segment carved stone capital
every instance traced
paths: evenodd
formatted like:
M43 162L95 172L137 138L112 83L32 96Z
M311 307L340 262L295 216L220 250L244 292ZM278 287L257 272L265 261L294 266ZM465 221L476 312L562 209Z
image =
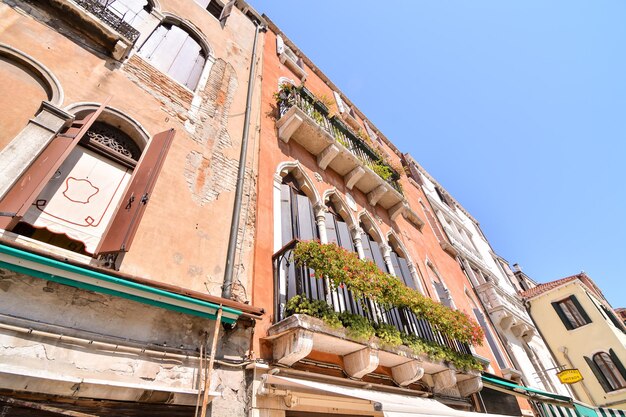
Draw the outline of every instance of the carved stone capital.
M297 330L289 332L275 339L273 343L273 358L279 363L283 365L290 366L309 355L311 353L313 346L313 332L303 329L297 329Z
M361 350L345 355L343 359L344 363L344 367L347 374L354 378L360 378L369 373L373 372L378 367L379 363L378 350L368 347Z

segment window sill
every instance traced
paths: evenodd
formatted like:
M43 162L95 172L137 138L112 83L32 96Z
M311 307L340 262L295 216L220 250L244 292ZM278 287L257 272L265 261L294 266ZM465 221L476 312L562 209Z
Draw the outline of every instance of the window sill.
M626 394L626 387L624 387L613 391L607 392L606 395L608 397L618 396L621 395Z
M4 230L0 230L0 238L23 245L23 246L42 251L74 261L82 264L94 266L99 266L99 262L94 258L71 251L37 240L8 231Z

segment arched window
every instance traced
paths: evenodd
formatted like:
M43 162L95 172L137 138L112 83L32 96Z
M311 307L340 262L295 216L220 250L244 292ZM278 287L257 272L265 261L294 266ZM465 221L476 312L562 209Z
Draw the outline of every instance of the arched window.
M626 388L626 370L612 348L608 352L599 352L593 355L592 360L585 356L585 359L603 388L607 392L614 391L619 389Z
M174 135L173 129L156 135L148 143L148 137L142 133L125 131L133 122L118 112L101 107L96 110L91 109L79 111L73 125L57 134L0 202L0 210L4 215L0 220L0 227L44 242L80 253L92 255L127 251L130 245ZM132 137L142 136L143 141L139 142Z
M15 229L17 233L27 236L78 252L93 254L129 182L134 168L141 154L139 146L126 134L114 126L101 122L95 122L89 129L81 142L74 148L42 190Z
M203 48L201 42L188 30L169 22L164 22L153 32L139 50L139 54L154 66L191 90L196 88L207 58L207 53Z
M310 199L301 191L301 186L293 176L289 174L283 178L281 186L281 226L282 244L285 245L294 239L305 240L318 239L318 232L313 209Z
M402 252L394 238L389 241L391 249L390 256L395 275L407 286L415 290L420 290L417 285L409 269L408 263L406 259L402 256Z

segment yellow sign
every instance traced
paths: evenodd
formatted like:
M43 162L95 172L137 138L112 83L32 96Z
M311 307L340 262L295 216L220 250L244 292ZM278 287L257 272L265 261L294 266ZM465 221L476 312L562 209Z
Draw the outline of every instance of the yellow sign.
M583 380L583 376L578 369L567 369L557 373L557 376L561 382L561 383L566 384L572 384Z

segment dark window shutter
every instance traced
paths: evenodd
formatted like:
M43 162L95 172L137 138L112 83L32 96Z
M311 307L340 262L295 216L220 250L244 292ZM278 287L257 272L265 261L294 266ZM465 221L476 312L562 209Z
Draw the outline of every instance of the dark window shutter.
M586 323L591 323L592 321L587 314L577 299L573 294L570 298L578 310L581 316L582 316Z
M230 15L232 11L232 9L235 3L235 0L230 0L224 7L219 17L220 22L224 22Z
M574 328L572 324L565 314L562 310L560 304L557 302L552 302L551 304L566 328L567 330L571 330Z
M626 370L624 366L617 356L614 350L609 348L609 352L611 359L619 371L622 376L622 377L626 379Z
M173 139L175 132L174 128L154 136L144 151L138 164L134 171L130 184L95 254L98 255L107 253L128 251L148 201Z
M583 357L592 371L605 392L609 392L612 391L612 390L608 382L604 376L602 372L598 367L593 360L587 357Z
M108 100L95 111L87 115L82 119L74 121L71 126L62 133L57 134L8 192L0 202L0 229L10 230L17 224L57 170L95 121L106 105Z

